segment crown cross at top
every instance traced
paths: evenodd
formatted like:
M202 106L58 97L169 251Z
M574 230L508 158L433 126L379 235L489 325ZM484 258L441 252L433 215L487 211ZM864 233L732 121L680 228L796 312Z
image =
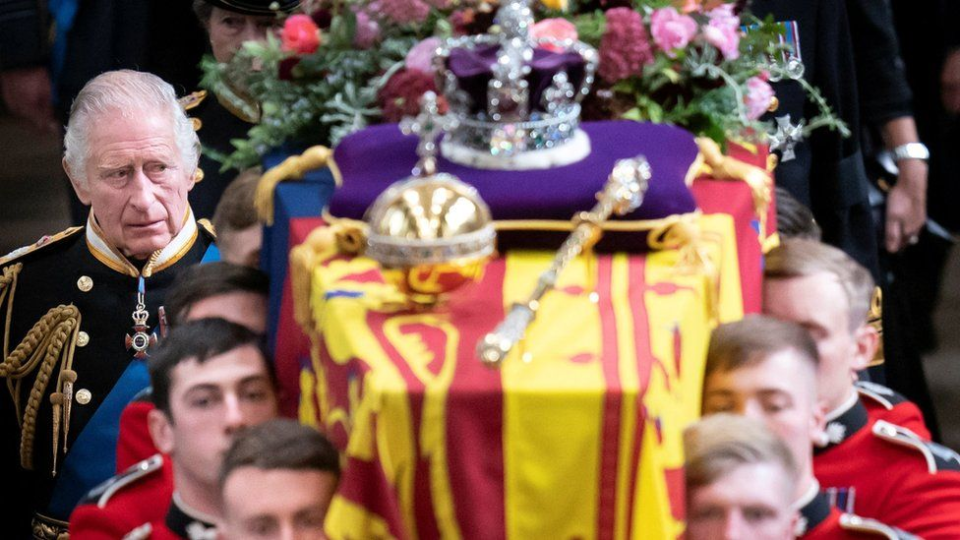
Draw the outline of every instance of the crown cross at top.
M460 122L456 117L446 114L440 115L438 99L435 93L428 91L420 98L420 113L415 117L404 117L399 126L404 135L415 135L419 137L417 152L419 159L413 170L413 175L423 177L432 175L436 173L437 139L445 133L456 128Z

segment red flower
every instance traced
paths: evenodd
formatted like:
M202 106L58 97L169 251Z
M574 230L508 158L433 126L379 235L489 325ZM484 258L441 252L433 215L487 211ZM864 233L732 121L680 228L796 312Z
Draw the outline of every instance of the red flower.
M383 118L388 122L398 122L405 116L412 116L419 113L419 99L427 91L436 91L434 77L430 74L417 70L402 69L393 75L378 93L378 99L383 110ZM438 98L441 113L445 112L446 104L442 96Z
M315 52L318 48L320 44L320 32L318 27L311 17L303 14L297 14L291 16L287 19L281 32L282 49L286 51L293 52L299 54L309 54Z

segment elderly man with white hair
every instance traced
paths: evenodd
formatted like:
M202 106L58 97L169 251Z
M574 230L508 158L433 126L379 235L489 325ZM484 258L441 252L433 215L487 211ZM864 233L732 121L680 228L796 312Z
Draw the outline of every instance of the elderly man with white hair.
M114 474L118 419L124 406L150 382L144 361L166 329L162 305L166 291L180 272L201 260L214 238L208 227L196 221L187 199L196 177L199 142L170 85L150 74L115 70L90 80L75 100L67 128L63 164L81 201L91 207L86 225L43 238L0 259L0 326L4 353L0 360L0 380L7 391L0 395L0 471L7 502L0 506L0 527L8 538L61 538L74 505L88 490Z

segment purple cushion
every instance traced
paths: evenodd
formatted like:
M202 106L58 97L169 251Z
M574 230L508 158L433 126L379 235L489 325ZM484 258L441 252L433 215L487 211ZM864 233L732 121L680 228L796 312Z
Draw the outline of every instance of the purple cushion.
M437 168L475 186L491 210L494 220L551 220L569 222L577 212L588 210L596 203L595 195L603 186L617 160L643 154L649 162L653 173L643 206L617 221L651 220L694 211L697 205L684 181L699 152L693 135L677 127L629 121L605 121L580 124L591 139L592 152L588 157L574 164L545 170L523 171L503 171L472 169L440 158ZM335 150L334 158L342 174L343 184L333 195L328 206L329 213L336 217L360 219L379 194L395 181L408 177L417 160L416 152L417 138L403 136L395 123L367 128L342 140ZM498 230L498 248L502 251L521 248L556 249L568 234L564 232ZM647 251L646 232L607 232L596 248L600 251Z

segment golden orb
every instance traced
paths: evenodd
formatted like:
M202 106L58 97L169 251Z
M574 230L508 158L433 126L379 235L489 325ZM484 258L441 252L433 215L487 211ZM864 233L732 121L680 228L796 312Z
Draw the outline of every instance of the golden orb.
M393 184L379 196L366 213L365 220L369 226L366 255L380 263L385 277L417 304L433 305L455 290L482 278L484 266L495 250L495 233L489 208L474 188L449 174L439 173L425 177L414 177Z

